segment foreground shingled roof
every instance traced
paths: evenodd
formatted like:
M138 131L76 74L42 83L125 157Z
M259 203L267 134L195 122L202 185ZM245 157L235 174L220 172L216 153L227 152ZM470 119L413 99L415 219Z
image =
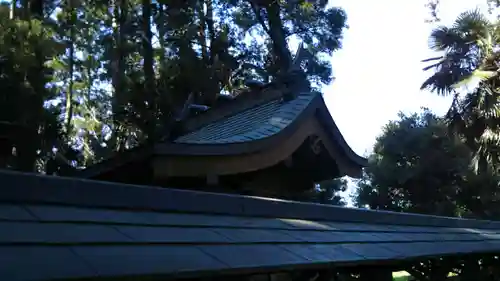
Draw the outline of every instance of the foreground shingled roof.
M0 228L0 280L47 280L73 278L138 277L166 278L217 273L247 273L257 270L282 270L332 265L372 264L400 259L408 259L462 253L500 252L500 222L469 220L387 212L381 212L259 198L146 187L7 172L0 172Z

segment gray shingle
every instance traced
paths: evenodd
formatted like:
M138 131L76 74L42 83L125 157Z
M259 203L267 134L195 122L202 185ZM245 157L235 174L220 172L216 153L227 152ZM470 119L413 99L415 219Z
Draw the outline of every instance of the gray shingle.
M500 234L484 233L479 233L475 235L481 239L487 239L496 240L500 240Z
M211 226L216 227L220 226L233 227L260 228L291 228L279 219L269 218L260 218L244 217L228 216L206 215L188 214L166 213L161 213L145 212L143 213L138 213L142 219L142 223L165 225L196 226Z
M294 219L281 219L279 220L285 223L293 228L302 229L326 230L337 230L337 228L332 227L331 224L325 222L308 220Z
M412 241L412 240L409 236L408 238L408 233L388 232L380 232L371 234L377 237L379 241L390 242L397 242L408 241Z
M461 230L457 228L431 227L408 226L395 225L391 225L390 227L393 231L402 232L406 232L427 233L434 233L439 232L437 233L450 232L461 232Z
M391 231L392 229L390 225L386 225L362 223L351 223L331 222L324 223L330 226L335 229L342 230L349 230L365 232L367 231L371 232L372 231Z
M500 252L500 240L488 240L483 242L484 243L484 247L487 247L487 249Z
M17 221L26 220L37 220L37 218L32 215L24 208L20 205L6 204L0 204L0 220L13 220Z
M287 234L300 240L312 243L334 243L357 242L365 242L372 241L376 242L379 241L379 237L376 236L371 233L355 232L349 232L327 231L283 231Z
M406 257L419 257L439 255L446 254L450 251L454 251L458 250L459 245L467 244L467 242L454 243L444 242L411 242L409 243L396 243L388 244L387 248L389 248L393 251L397 252Z
M86 277L95 275L91 268L87 266L83 260L72 252L69 248L65 247L29 246L0 246L0 280L18 281L39 280L49 280L56 279Z
M304 241L286 234L284 231L278 230L256 229L232 229L214 228L213 230L222 235L229 238L231 242L240 243L264 243L262 242L268 243L299 242Z
M192 228L170 227L153 227L131 226L117 226L117 229L121 232L134 240L139 242L158 243L201 243L222 243L230 241L225 237L208 228Z
M207 245L199 246L200 249L233 268L250 268L259 267L288 266L296 264L304 264L311 263L306 258L299 256L287 251L284 249L275 245L267 244L255 244L253 245Z
M180 137L175 140L176 143L207 144L210 143L234 143L255 140L265 138L275 134L295 120L311 102L317 93L304 93L299 95L297 99L284 103L278 100L274 100L243 111L207 125L197 130ZM275 130L276 126L279 130Z
M364 257L357 254L343 247L339 244L300 244L280 245L289 251L294 253L307 259L313 262L319 262L317 263L326 262L333 263L346 262L350 262L364 260Z
M70 207L66 207L46 205L29 205L25 207L43 221L62 221L85 222L91 222L136 223L144 222L144 218L142 217L140 212L122 211L117 211L105 209L94 209Z
M8 231L0 231L0 243L72 243L95 242L126 242L131 240L113 228L108 226L79 224L48 223L16 222L0 222L0 229Z
M445 233L406 233L408 234L403 234L411 240L418 241L450 241L457 240L455 241L466 240L476 240L480 239L477 235L471 234L465 234Z
M342 247L355 253L363 257L368 260L391 260L405 257L405 255L391 249L390 244L384 243L377 243L373 244L367 243L359 244L354 243L350 244L342 244Z
M217 272L228 267L227 266L193 246L175 246L153 245L145 245L143 246L84 246L72 247L72 249L90 265L96 272L100 276L122 276L145 275L164 275L166 276L188 271L212 271Z
M316 250L309 244L277 244L277 246L286 250L294 254L294 255L302 257L313 263L331 263L333 260L331 256ZM359 259L360 257L356 255L355 259ZM337 245L329 245L332 246L339 246Z

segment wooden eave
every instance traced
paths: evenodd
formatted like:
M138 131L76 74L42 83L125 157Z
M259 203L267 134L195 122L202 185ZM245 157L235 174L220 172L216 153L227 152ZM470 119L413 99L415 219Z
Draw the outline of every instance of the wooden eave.
M311 136L319 137L331 158L336 162L342 175L348 175L352 177L360 177L362 167L366 166L368 160L355 154L345 141L330 114L320 94L315 94L305 106L304 110L300 111L290 124L274 133L266 135L268 131L260 135L254 133L255 139L235 142L219 141L192 143L166 143L156 145L154 163L155 175L159 177L182 176L204 176L208 174L225 175L255 171L275 165L291 156L306 139Z
M78 178L82 178L93 179L111 171L119 168L130 163L135 163L152 158L154 150L154 146L150 145L143 145L132 149L116 153L116 155L95 164L85 169L81 170L77 170L69 174L65 174L64 176L74 177Z
M346 156L340 145L330 137L329 132L325 131L314 114L297 122L287 130L267 139L233 146L234 150L229 153L223 153L226 148L222 145L218 147L207 145L203 147L199 147L201 154L192 153L178 153L179 147L175 153L165 155L156 151L152 165L155 171L155 178L182 177L193 177L211 175L227 175L250 172L264 169L277 164L287 159L311 136L319 137L322 144L326 149L326 153L334 160L338 167L341 176L347 175L353 177L360 177L362 166L358 163L354 162ZM219 148L221 153L216 153ZM198 145L192 145L193 149Z
M402 262L448 256L495 253L500 252L500 222L356 209L272 199L120 184L4 171L0 171L2 190L0 194L0 227L9 230L0 232L0 255L4 261L0 265L0 280L98 280L117 278L160 280L188 277L198 278L207 276L312 269L322 269L364 265L397 265Z
M276 89L252 94L248 93L242 97L219 108L214 109L186 121L184 125L189 132L172 141L165 141L152 146L136 148L130 151L123 152L114 157L87 169L75 173L75 177L94 178L108 171L116 169L125 164L151 158L156 176L183 176L206 175L206 172L221 174L231 174L258 170L276 164L292 154L304 141L309 136L318 134L333 160L337 162L344 175L360 177L362 167L367 165L367 160L355 154L346 143L331 116L320 93L301 93L294 100L285 102L281 100L281 95ZM185 167L198 166L197 173L193 172L185 172ZM227 133L224 129L234 127L241 131L231 134ZM223 136L225 132L225 137L219 137L219 130ZM229 165L237 162L241 164ZM241 162L248 162L246 166ZM277 120L274 123L268 120Z

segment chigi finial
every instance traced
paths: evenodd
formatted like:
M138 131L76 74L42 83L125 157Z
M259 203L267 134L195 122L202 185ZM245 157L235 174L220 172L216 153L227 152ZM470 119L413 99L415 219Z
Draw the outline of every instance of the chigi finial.
M301 66L303 62L310 63L314 58L313 54L308 50L304 48L304 44L302 41L299 45L294 58L293 59L289 70L285 73L281 79L285 87L283 94L283 100L287 101L295 99L298 93L306 91L310 91L310 84L308 80L305 72L303 71Z

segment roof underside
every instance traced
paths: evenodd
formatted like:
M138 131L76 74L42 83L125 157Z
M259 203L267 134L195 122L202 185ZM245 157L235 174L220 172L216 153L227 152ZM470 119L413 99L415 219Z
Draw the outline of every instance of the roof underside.
M49 279L153 276L161 278L231 273L247 273L257 270L282 270L332 265L374 264L396 260L465 253L500 252L500 222L481 221L363 210L249 197L145 187L2 172L0 178L3 184L0 196L0 227L10 230L0 232L0 280L45 280Z
M294 99L290 101L283 101L280 99L273 100L265 103L245 110L207 125L199 129L177 138L174 143L198 144L241 143L266 138L275 135L288 126L299 117L302 112L310 105L314 98L321 94L315 92L301 93Z

